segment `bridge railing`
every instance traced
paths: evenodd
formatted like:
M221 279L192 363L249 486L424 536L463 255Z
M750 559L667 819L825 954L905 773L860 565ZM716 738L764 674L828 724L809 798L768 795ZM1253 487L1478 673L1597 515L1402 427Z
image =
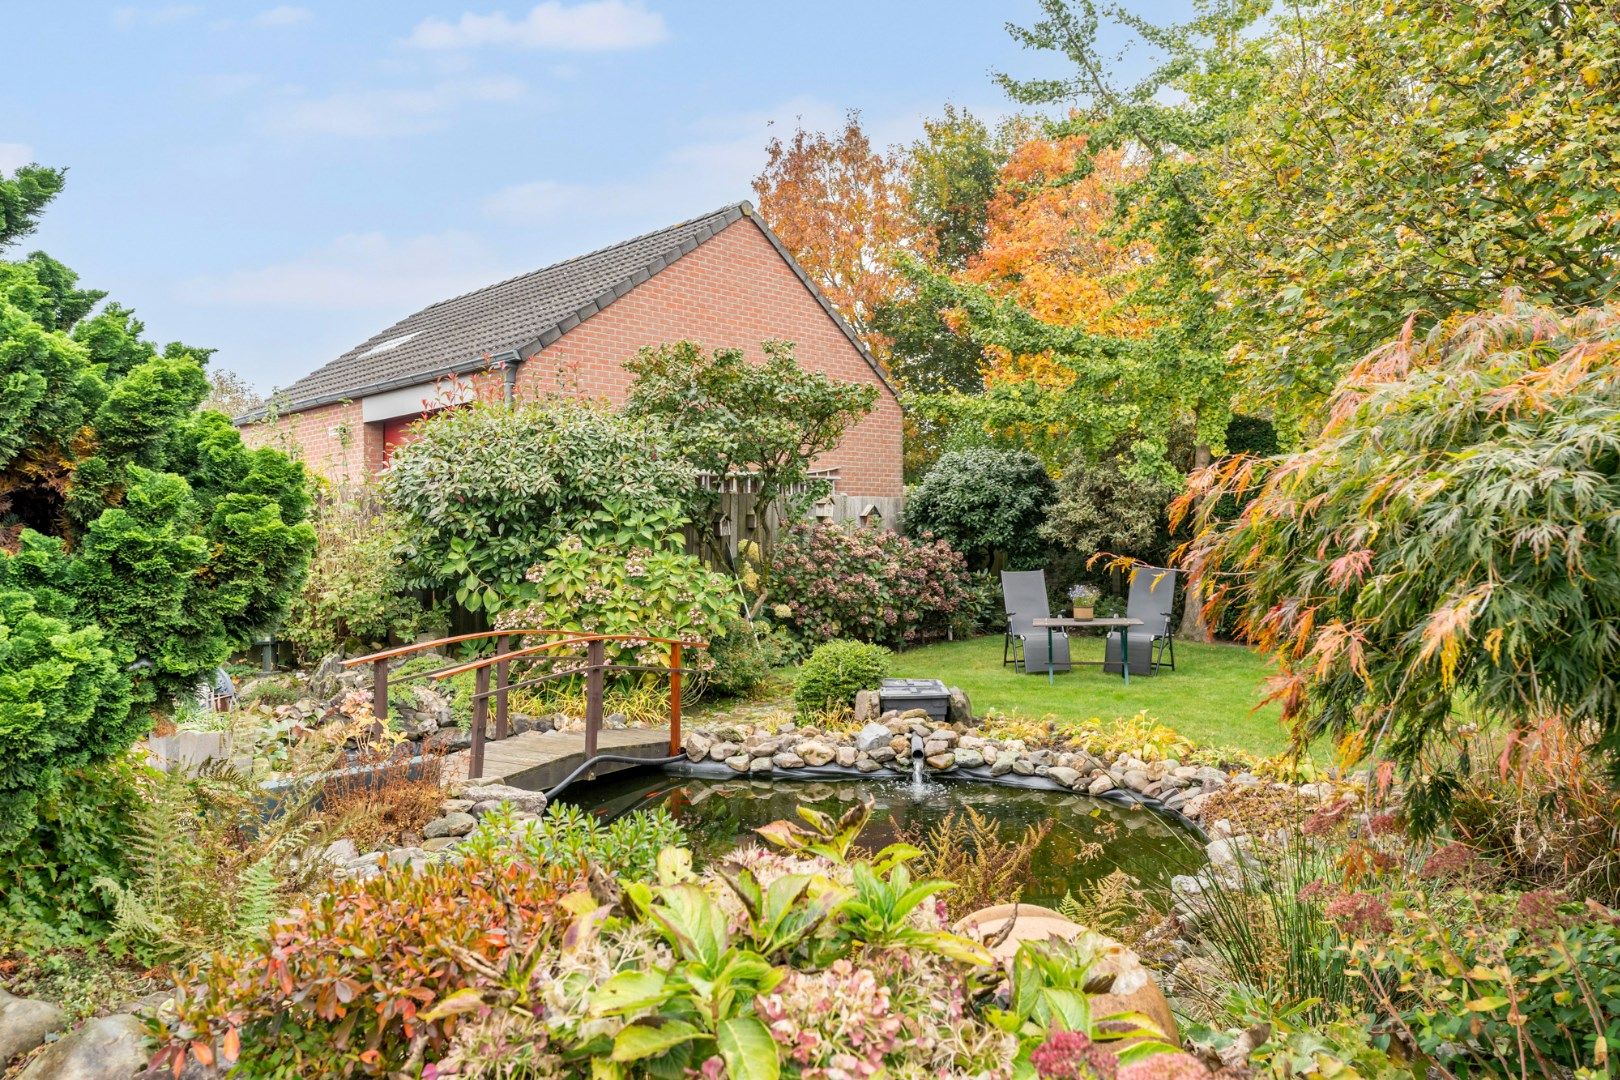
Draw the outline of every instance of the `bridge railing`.
M707 641L631 634L596 634L549 628L518 628L457 635L371 653L345 661L345 668L372 665L372 705L375 716L384 724L388 718L391 662L450 645L495 640L494 654L391 680L399 683L427 679L437 682L468 671L474 673L468 778L482 777L486 741L510 736L509 697L512 691L560 679L584 676L586 692L585 757L596 757L603 716L608 672L659 673L669 677L670 754L681 753L681 716L685 650L708 648ZM667 665L608 663L608 644L664 645L669 661ZM542 674L511 682L512 662L520 660L526 669L548 664L553 668ZM539 644L512 649L513 640L528 638L552 638ZM489 733L490 701L494 701L494 730ZM583 659L574 650L584 646Z

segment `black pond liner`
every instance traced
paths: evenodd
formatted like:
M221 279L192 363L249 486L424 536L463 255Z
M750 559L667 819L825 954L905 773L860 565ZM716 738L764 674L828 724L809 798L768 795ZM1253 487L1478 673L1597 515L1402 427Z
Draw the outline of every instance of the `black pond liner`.
M805 766L788 769L774 769L767 773L739 772L720 762L692 762L685 754L662 759L636 759L621 755L602 754L585 762L560 783L545 793L549 802L599 761L630 762L672 775L706 779L749 779L776 782L846 780L905 780L910 775L886 768L871 772L837 765ZM1024 776L1013 773L993 775L984 767L954 767L948 770L928 770L926 776L930 781L973 782L1020 789L1090 797L1123 806L1139 806L1165 817L1207 844L1211 838L1196 822L1161 801L1127 789L1116 788L1098 795L1073 790L1041 776Z

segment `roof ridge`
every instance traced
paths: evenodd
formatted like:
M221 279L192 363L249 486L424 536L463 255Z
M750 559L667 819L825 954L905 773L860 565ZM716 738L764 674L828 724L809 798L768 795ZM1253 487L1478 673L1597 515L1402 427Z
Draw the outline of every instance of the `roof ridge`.
M709 212L697 215L673 224L649 230L635 236L609 244L479 287L428 305L406 317L408 319L473 295L484 292L614 250L632 245L661 233L672 232L706 219L717 217L750 205L746 200L740 200Z

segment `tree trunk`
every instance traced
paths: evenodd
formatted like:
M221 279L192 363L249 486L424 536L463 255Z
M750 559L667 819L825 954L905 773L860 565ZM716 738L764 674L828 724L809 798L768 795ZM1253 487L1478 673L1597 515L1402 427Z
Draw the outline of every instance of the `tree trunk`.
M1189 578L1186 583L1183 615L1177 634L1184 640L1209 641L1212 637L1203 615L1204 594L1201 579ZM1198 443L1195 448L1194 467L1200 469L1208 467L1212 461L1212 455L1208 444Z

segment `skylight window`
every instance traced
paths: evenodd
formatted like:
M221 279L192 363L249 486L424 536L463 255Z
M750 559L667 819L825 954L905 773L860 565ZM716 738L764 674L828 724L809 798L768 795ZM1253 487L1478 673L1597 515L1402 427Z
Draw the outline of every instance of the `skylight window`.
M382 341L359 355L362 357L371 357L395 349L415 337L417 333L413 332Z

